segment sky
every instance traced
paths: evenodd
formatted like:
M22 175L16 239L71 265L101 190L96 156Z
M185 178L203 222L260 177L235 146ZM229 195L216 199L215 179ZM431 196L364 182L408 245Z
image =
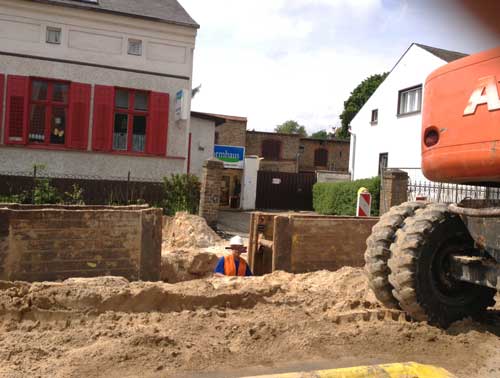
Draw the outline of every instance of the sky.
M192 102L192 110L205 112L248 117L248 130L273 131L276 126L288 120L297 120L310 133L323 129L329 130L340 125L339 115L351 91L364 79L373 74L389 71L412 42L467 53L472 53L500 45L498 38L484 29L479 22L457 5L455 0L178 0L200 26L196 42L193 78L193 86L203 86Z

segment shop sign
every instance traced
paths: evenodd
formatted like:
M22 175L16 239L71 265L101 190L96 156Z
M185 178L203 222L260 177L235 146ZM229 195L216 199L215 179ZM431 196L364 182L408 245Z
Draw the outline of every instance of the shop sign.
M214 155L217 159L222 161L224 163L224 167L227 168L244 169L245 149L244 147L234 146L214 145Z

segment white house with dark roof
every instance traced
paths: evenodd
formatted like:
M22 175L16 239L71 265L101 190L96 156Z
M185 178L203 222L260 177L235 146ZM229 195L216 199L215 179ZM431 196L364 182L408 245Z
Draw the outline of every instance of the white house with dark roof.
M419 171L421 164L421 110L423 90L427 76L434 70L443 65L466 56L465 54L413 43L406 51L398 61L387 77L354 118L351 122L351 144L349 168L353 179L359 179L377 176L383 168L417 168L411 171L420 176Z
M34 164L45 164L47 173L53 176L74 176L110 178L126 178L129 171L133 178L157 180L172 173L187 172L193 54L198 25L176 0L1 0L0 8L0 173L29 171ZM184 96L177 102L180 107L176 107L176 94Z

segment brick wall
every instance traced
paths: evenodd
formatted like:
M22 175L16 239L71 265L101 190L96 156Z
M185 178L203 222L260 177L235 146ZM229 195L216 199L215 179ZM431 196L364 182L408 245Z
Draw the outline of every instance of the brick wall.
M220 125L216 126L215 131L218 135L218 139L217 144L221 145L240 146L246 146L246 129L247 123L242 121L235 121L229 120L224 123Z
M332 140L319 140L303 138L300 143L305 147L300 159L299 167L301 171L330 170L333 171L342 171L347 172L349 167L349 156L350 146L349 142ZM315 151L319 148L325 148L328 152L328 162L327 166L315 166Z
M217 224L218 214L220 202L221 186L222 173L224 168L222 162L214 158L206 160L203 166L202 183L200 198L199 215L204 218L211 227L215 227Z
M46 281L60 280L72 277L90 277L108 275L123 276L130 280L158 280L160 271L161 243L161 226L162 210L138 206L119 207L0 205L0 280Z
M262 156L262 141L267 140L276 140L281 141L281 152L279 161L262 160L260 164L260 169L265 170L285 172L296 172L296 159L300 144L300 136L297 135L249 131L248 130L246 140L246 155L253 155Z

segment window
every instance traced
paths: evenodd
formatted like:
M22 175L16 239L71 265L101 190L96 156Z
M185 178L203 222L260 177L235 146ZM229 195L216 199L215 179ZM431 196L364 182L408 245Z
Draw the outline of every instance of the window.
M371 123L372 125L376 125L378 122L378 109L373 109L371 115Z
M408 114L417 113L421 111L422 94L422 85L421 85L407 89L399 91L398 108L398 115L403 115Z
M281 141L275 140L265 140L263 141L262 142L262 157L265 159L270 160L277 161L281 159Z
M148 108L149 98L148 93L140 91L124 89L116 89L115 94L115 107L113 137L113 150L119 151L140 152L145 152L146 138L146 132L148 116Z
M130 39L128 41L128 54L130 55L134 55L141 56L142 54L142 40Z
M35 79L31 81L31 94L29 104L29 125L28 142L36 144L42 144L65 145L68 115L69 83Z
M326 167L328 164L328 152L325 148L320 148L315 150L314 159L314 165L317 166Z
M47 27L46 36L46 42L52 44L61 44L61 29L59 28L51 27Z
M214 140L214 144L218 145L219 143L219 132L215 132Z
M379 176L383 174L387 169L388 165L388 153L380 153L379 156Z

